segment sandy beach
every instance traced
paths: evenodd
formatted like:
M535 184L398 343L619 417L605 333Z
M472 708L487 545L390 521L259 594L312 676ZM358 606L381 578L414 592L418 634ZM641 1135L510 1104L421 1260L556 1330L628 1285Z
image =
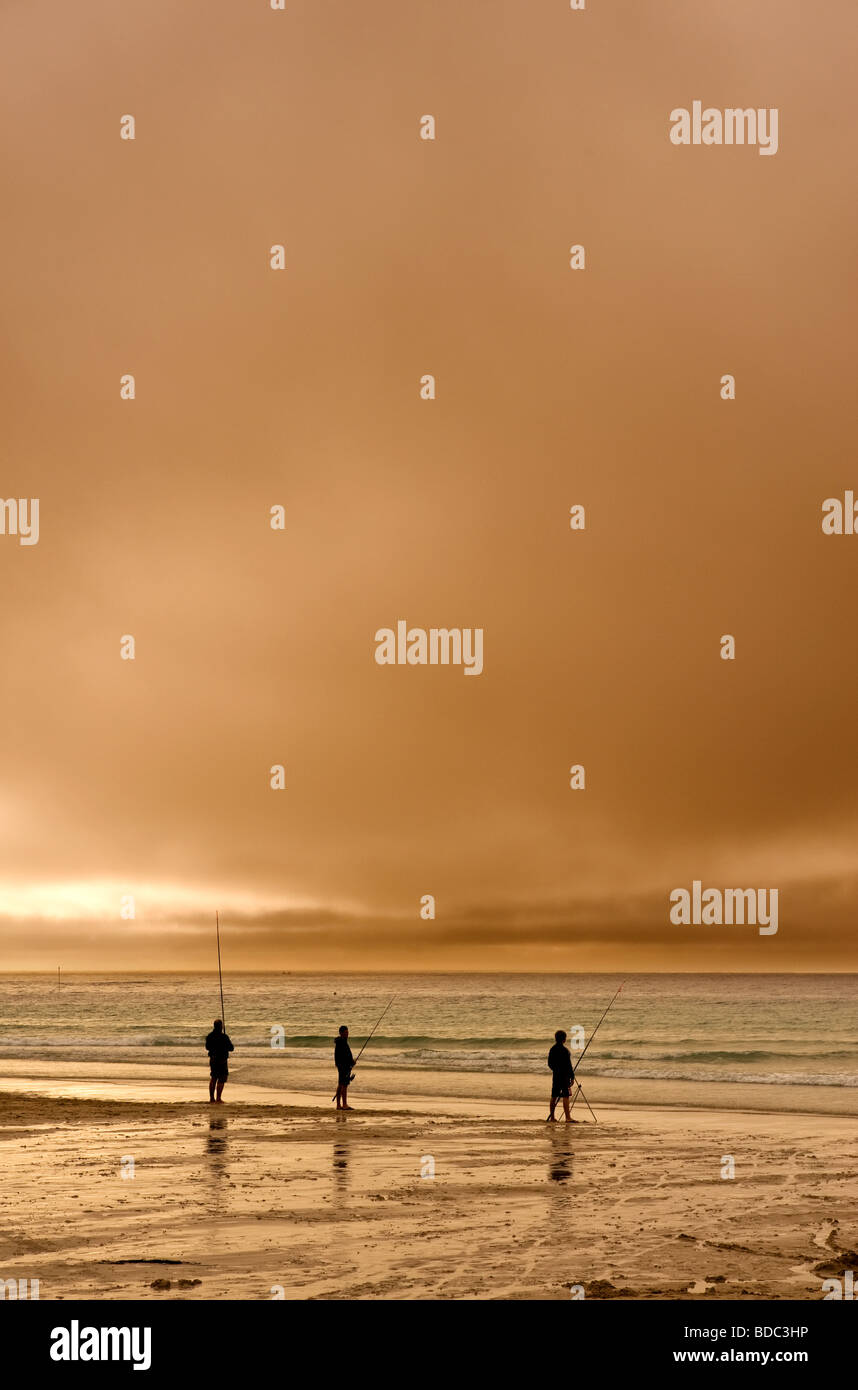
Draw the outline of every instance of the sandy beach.
M851 1116L598 1104L599 1122L547 1125L541 1104L425 1094L399 1099L354 1094L355 1111L337 1116L325 1097L235 1084L222 1107L198 1101L199 1080L172 1072L170 1079L67 1079L54 1075L4 1077L0 1094L0 1136L4 1175L0 1191L0 1275L39 1280L41 1299L568 1299L576 1285L591 1299L820 1299L823 1279L858 1265L858 1206L852 1173L858 1122ZM726 1155L734 1158L735 1178L722 1178Z

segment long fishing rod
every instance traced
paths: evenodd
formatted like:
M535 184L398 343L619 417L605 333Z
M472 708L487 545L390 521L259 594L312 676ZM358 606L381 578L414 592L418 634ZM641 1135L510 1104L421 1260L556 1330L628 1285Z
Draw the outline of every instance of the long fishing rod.
M220 991L221 1017L224 1033L226 1032L224 1010L221 958L219 928L219 914L216 910L217 955L218 959L219 987Z
M370 1034L361 1048L353 1065L356 1066L363 1052L386 1014L397 996L395 994L389 1002L377 1021Z
M368 1036L360 1050L352 1065L356 1066L362 1054L397 996L394 994L378 1019L371 1032ZM332 1103L336 1098L336 1093L332 1098Z
M625 981L623 981L608 1005L591 1034L576 1064L576 1082L578 1088L570 1106L570 1111L574 1107L579 1091L585 1100L585 1104L590 1108L577 1077L577 1070L604 1019L607 1015L623 988Z
M590 1037L578 1059L577 1064L579 1066L604 1019L624 986L625 981L623 981L608 1005L600 1019L590 1035Z

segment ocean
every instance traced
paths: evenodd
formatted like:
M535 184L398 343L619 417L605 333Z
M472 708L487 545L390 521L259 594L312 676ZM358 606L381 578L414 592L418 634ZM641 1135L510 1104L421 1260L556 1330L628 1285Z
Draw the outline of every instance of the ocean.
M234 1075L244 1066L254 1084L282 1087L331 1083L333 1038L340 1023L348 1024L355 1053L392 995L394 1000L360 1065L368 1081L373 1070L458 1075L454 1091L478 1090L478 1078L487 1074L547 1082L546 1056L556 1029L582 1028L587 1038L622 980L614 975L348 975L339 977L287 973L230 975L225 982L227 1028L235 1044ZM858 1087L856 976L846 975L642 975L630 975L583 1062L580 1078L622 1080L622 1095L665 1096L665 1083L826 1088L826 1109L841 1109L835 1095ZM137 974L69 975L58 990L56 978L34 974L0 976L0 1079L3 1059L45 1063L80 1064L205 1065L203 1038L220 1010L216 976Z

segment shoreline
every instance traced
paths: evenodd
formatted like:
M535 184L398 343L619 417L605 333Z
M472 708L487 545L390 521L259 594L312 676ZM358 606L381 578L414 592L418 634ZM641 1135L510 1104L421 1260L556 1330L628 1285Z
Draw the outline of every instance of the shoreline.
M587 1074L581 1078L588 1100L597 1111L697 1113L800 1116L858 1121L858 1088L752 1083L633 1081ZM523 1118L547 1109L550 1078L527 1073L482 1073L407 1069L370 1065L361 1070L352 1090L362 1108L401 1112L483 1113L498 1118ZM0 1094L114 1100L122 1090L129 1103L191 1103L207 1094L208 1074L205 1064L129 1062L71 1062L0 1059ZM225 1091L226 1102L266 1106L301 1105L328 1111L337 1080L315 1067L289 1065L283 1080L276 1079L269 1063L250 1060L235 1065ZM580 1099L574 1109L586 1114L586 1107Z
M327 1104L316 1095L295 1091L255 1093L249 1086L231 1099L228 1095L219 1107L200 1094L170 1095L141 1087L136 1094L118 1094L107 1086L101 1095L92 1093L95 1088L30 1089L23 1085L10 1088L0 1082L0 1143L7 1112L17 1105L37 1107L44 1123L74 1114L77 1106L82 1114L139 1117L149 1114L173 1117L222 1114L250 1118L336 1120L338 1113L333 1103ZM567 1126L558 1101L556 1127L567 1129L628 1126L652 1131L675 1129L683 1123L710 1131L734 1132L740 1121L755 1122L758 1133L807 1129L806 1122L815 1121L818 1131L847 1136L852 1141L858 1134L858 1120L855 1116L790 1110L782 1111L649 1104L614 1106L601 1105L596 1122L579 1102L573 1109L574 1126ZM424 1096L396 1102L374 1098L353 1106L346 1114L361 1119L392 1121L467 1121L472 1124L504 1125L510 1123L546 1128L547 1103L540 1108L530 1104L510 1102L506 1106L448 1097L440 1107L434 1098Z

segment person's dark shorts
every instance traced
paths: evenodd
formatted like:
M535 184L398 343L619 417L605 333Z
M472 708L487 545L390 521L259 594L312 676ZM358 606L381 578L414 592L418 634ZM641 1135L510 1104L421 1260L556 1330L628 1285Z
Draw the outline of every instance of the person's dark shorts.
M351 1079L351 1071L349 1070L345 1072L338 1072L338 1086L349 1086Z
M228 1081L229 1071L228 1064L224 1063L219 1063L212 1061L210 1066L211 1076L213 1080L224 1082Z
M552 1098L557 1099L569 1098L572 1084L570 1080L553 1079L552 1084Z

